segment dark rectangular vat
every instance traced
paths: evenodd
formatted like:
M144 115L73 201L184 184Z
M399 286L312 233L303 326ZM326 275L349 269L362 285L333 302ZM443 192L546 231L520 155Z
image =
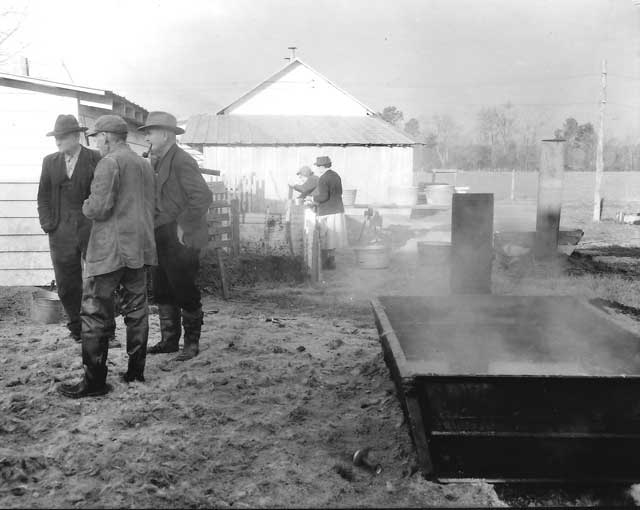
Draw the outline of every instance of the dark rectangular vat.
M380 297L372 302L385 359L395 382L423 471L429 477L511 480L640 481L640 377L640 337L610 319L607 314L585 302L571 297L534 297L475 295L427 297Z

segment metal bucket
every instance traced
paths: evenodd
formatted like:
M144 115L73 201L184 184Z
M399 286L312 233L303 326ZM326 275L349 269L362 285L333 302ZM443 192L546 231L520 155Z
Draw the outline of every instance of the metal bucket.
M342 195L343 206L352 206L354 205L356 200L357 190L355 189L344 189Z
M390 262L390 254L387 246L380 244L376 244L374 245L355 247L354 249L356 256L356 263L359 268L368 269L383 269L388 267Z
M418 241L417 246L419 259L426 264L435 265L440 265L449 263L451 255L451 242L425 241Z
M389 191L389 202L397 206L408 206L412 207L416 205L418 200L418 187L391 187Z
M425 185L425 192L427 204L434 205L451 206L452 202L452 198L454 191L454 186L449 184L435 183Z
M34 292L33 296L32 313L32 320L39 323L46 324L59 323L63 316L63 308L59 299L50 295L40 295Z

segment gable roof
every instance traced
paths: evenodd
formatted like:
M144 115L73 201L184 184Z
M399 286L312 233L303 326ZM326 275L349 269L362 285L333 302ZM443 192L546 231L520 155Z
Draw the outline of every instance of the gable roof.
M302 66L335 89L340 93L356 103L366 111L367 115L376 115L374 111L320 73L301 60L297 58L287 64L278 71L259 84L216 113L223 115L231 113L231 111L255 96L264 90L284 76L296 68Z
M417 145L416 141L389 123L377 117L367 116L358 117L324 116L222 115L202 114L191 117L187 124L186 132L181 137L181 142L189 144L222 145L403 145Z

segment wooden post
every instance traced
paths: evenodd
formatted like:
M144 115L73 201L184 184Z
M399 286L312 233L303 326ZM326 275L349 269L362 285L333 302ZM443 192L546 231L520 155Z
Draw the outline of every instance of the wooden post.
M601 186L603 173L604 159L603 151L604 135L604 126L605 106L607 101L606 96L607 77L606 60L602 60L601 87L601 98L599 110L599 119L597 143L596 158L595 181L593 216L593 221L599 222L601 218Z
M493 212L494 198L493 194L468 193L470 194L454 194L452 204L451 264L450 273L451 292L455 294L490 294L493 252Z
M511 176L511 187L510 200L513 202L515 199L515 169L512 169Z
M536 258L541 259L552 257L557 254L558 241L562 196L564 165L564 149L565 139L552 139L550 140L543 140L541 153L538 188L538 196L536 230L534 253Z
M231 219L232 233L231 237L232 245L232 254L237 257L240 251L240 220L238 208L238 199L231 200Z
M215 250L219 268L222 288L223 299L228 300L229 298L229 285L225 266L222 254L222 250L220 247L216 247Z

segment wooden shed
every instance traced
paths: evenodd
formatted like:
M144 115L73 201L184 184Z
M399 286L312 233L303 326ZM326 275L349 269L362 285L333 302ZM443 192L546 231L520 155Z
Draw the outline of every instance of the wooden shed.
M3 143L0 153L0 285L44 285L55 279L49 253L48 237L40 228L37 211L37 191L43 156L56 151L55 142L45 134L52 130L57 116L61 114L74 114L82 125L92 128L97 118L105 114L114 113L122 116L130 126L129 142L133 149L141 154L146 148L143 136L135 130L145 121L148 111L110 91L55 82L24 76L0 73L0 115L4 121L0 125L0 137ZM89 138L82 142L89 145Z
M389 188L413 185L413 166L415 141L406 134L383 120L370 109L299 59L295 59L275 74L216 114L192 116L180 141L198 148L203 152L206 167L218 169L228 186L237 187L240 182L250 182L263 189L266 200L286 200L288 191L287 183L295 181L296 172L301 165L312 166L317 156L327 155L332 158L334 169L341 175L344 189L357 189L359 203L382 204L389 202Z

